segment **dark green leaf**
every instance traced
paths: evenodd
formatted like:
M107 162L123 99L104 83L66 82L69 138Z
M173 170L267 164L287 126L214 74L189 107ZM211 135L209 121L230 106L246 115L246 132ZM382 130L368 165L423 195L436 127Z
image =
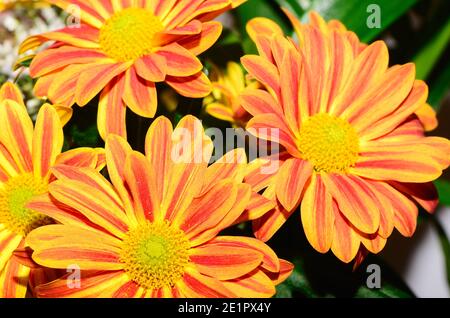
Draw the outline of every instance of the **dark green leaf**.
M79 128L77 125L74 125L70 127L70 134L72 138L74 144L78 147L96 147L100 141L100 137L98 133L97 127L96 125L92 125L84 129Z
M22 60L19 64L19 65L27 68L29 67L33 59L33 57L28 58L30 59Z
M450 19L448 19L446 23L428 42L419 52L413 59L416 65L416 75L418 79L426 79L430 73L440 57L448 45L450 41Z
M265 17L274 20L288 35L293 31L289 22L279 6L273 1L250 0L243 4L235 11L239 21L239 28L241 33L242 39L242 44L245 54L253 54L257 52L256 48L254 44L248 36L245 28L248 21L256 17Z
M357 33L360 38L363 42L368 42L374 39L384 30L402 15L418 1L416 0L404 0L400 1L390 0L361 0L357 1L341 0L318 0L306 1L306 4L310 4L309 7L301 7L303 1L299 0L296 1L292 0L276 0L279 4L291 10L301 19L305 11L314 10L320 13L326 20L333 19L337 19L346 25L347 28ZM380 14L380 28L369 28L367 23L368 19L374 11L369 10L369 5L378 5Z
M450 182L446 180L442 179L439 179L434 182L436 187L438 191L440 203L447 206L450 206Z
M450 61L444 67L435 80L432 81L429 86L430 91L429 92L429 97L428 102L436 111L440 110L442 100L448 92L450 88Z

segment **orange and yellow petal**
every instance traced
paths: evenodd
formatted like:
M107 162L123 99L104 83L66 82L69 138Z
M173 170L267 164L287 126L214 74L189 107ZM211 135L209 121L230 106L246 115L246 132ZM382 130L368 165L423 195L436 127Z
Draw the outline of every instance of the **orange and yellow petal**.
M276 190L277 198L284 207L286 209L290 211L296 208L299 203L305 185L310 178L313 172L313 168L310 163L304 160L291 158L285 161L277 175Z
M38 114L33 135L32 149L33 167L35 176L39 178L46 178L49 174L49 169L55 162L63 147L64 137L61 123L58 115L55 109L51 106L47 104L41 108Z
M137 67L132 67L126 72L125 77L125 85L123 95L123 100L128 107L134 112L139 115L145 117L154 117L157 107L157 95L155 83L147 80L141 77L137 73Z
M104 292L118 286L124 282L127 276L123 271L80 271L81 276L79 280L73 280L69 277L72 273L67 274L62 278L36 287L35 292L38 298L94 298L99 297Z
M39 264L47 267L64 269L75 265L84 270L118 270L123 268L123 264L119 261L119 256L121 245L121 241L108 234L99 231L86 229L65 225L48 225L50 226L41 227L31 232L26 239L26 244L34 250L33 255L33 260Z
M328 251L331 247L333 237L333 227L334 219L332 201L332 195L327 191L327 187L324 182L320 174L314 174L304 196L301 206L301 219L306 236L311 245L319 252L324 253Z
M128 220L122 207L112 200L102 191L91 185L86 184L82 182L73 180L58 180L49 185L49 191L53 197L62 203L75 209L80 212L93 222L97 224L109 232L119 237L123 237L128 230Z
M28 284L28 280L30 272L29 268L21 264L17 261L12 258L0 272L0 298L25 298L27 292Z
M97 125L100 136L105 140L109 134L114 134L126 138L127 134L126 129L126 107L122 99L124 92L125 80L123 75L109 82L101 92L100 96L98 108Z

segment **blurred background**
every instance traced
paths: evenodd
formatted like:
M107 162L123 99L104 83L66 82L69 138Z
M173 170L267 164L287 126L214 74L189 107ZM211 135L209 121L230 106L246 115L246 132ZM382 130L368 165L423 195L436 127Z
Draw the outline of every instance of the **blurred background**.
M378 39L385 40L390 50L390 64L401 64L413 61L417 69L417 78L425 80L429 86L429 103L438 113L439 127L429 134L450 137L450 1L446 0L250 0L236 10L219 18L227 26L218 44L202 56L205 61L223 68L228 61L237 61L244 54L255 53L256 49L245 32L245 23L254 17L261 16L271 18L281 25L287 34L293 35L293 30L279 6L285 7L305 22L308 10L316 10L326 19L339 19L351 30L357 33L361 40L368 43ZM295 261L296 271L278 290L276 297L450 297L450 170L436 183L442 204L433 216L421 211L416 233L412 239L407 239L395 234L390 238L384 251L379 255L370 257L354 272L351 265L342 264L331 255L320 255L309 246L301 232L297 218L293 217L269 243L282 257ZM33 82L27 75L28 58L17 62L17 47L29 35L57 29L63 26L66 18L64 13L46 5L44 1L25 1L0 0L0 83L9 80L17 82L25 94L30 114L34 114L42 102L32 97ZM160 103L165 106L161 112L175 121L188 112L203 118L206 126L227 127L227 123L216 120L205 113L200 100L187 100L177 96L165 87L161 87ZM88 107L76 112L72 122L65 128L69 147L102 145L95 126L95 109ZM377 264L381 266L382 282L381 289L369 289L366 285L368 264ZM136 131L137 140L148 124L140 121ZM366 23L379 13L379 24ZM249 227L241 227L235 231L248 232Z

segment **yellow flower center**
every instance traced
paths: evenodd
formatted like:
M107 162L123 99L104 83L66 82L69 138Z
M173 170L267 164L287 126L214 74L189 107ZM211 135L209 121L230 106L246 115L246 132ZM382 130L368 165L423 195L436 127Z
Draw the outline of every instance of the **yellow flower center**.
M346 173L350 167L356 163L359 151L359 138L355 130L346 120L326 114L316 114L308 119L303 125L300 131L299 144L299 149L305 160L309 161L317 172L336 173Z
M183 231L171 225L167 222L163 222L153 223L147 222L130 231L125 239L124 238L120 259L125 265L125 269L130 279L146 289L153 290L165 287L171 287L184 276L185 268L189 262L189 252L190 244Z
M152 52L153 45L153 41L155 34L164 30L164 26L158 17L148 10L140 8L127 8L117 13L107 20L100 31L99 42L102 49L108 56L121 62L134 60Z
M0 223L5 225L10 230L20 235L25 236L34 229L40 226L52 223L51 218L30 209L26 208L26 205L34 196L42 194L46 192L48 187L47 183L40 179L35 177L31 174L25 174L9 179L7 182L0 186Z

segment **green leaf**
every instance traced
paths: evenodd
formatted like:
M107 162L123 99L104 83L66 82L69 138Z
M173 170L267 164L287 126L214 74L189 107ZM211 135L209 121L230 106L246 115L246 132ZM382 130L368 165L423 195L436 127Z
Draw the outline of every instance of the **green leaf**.
M442 179L439 179L434 182L438 192L440 203L440 204L448 206L450 206L450 182L446 180Z
M450 19L448 19L444 27L441 28L428 42L413 59L416 65L416 74L417 78L425 80L431 72L444 51L448 45L450 41Z
M253 54L257 52L256 47L249 37L246 31L246 26L247 22L256 17L265 17L273 20L288 34L292 34L292 28L287 18L278 5L274 1L250 0L236 9L235 12L239 21L239 27L242 38L242 44L245 54Z
M450 88L450 61L444 67L435 80L432 81L429 86L430 91L429 92L429 97L428 101L431 106L437 111L439 111L441 106L442 100L448 92Z
M30 56L25 56L16 61L16 63L13 67L14 72L15 71L22 67L29 68L33 59L35 55L28 55Z
M79 147L95 147L99 144L100 138L96 125L92 125L83 129L78 126L76 124L70 127L70 135L72 138L74 144Z
M442 249L443 250L446 264L447 278L447 280L450 287L450 241L444 229L441 224L437 218L433 216L432 218L431 218L436 229L437 230Z
M338 19L349 29L355 32L363 42L369 42L375 38L401 16L418 1L416 0L404 0L400 1L390 0L362 0L358 1L340 0L276 0L279 4L293 11L299 18L303 18L305 11L314 10L323 16L326 20L333 19ZM378 5L380 14L380 28L369 28L367 23L368 19L375 11L370 10L370 5Z

